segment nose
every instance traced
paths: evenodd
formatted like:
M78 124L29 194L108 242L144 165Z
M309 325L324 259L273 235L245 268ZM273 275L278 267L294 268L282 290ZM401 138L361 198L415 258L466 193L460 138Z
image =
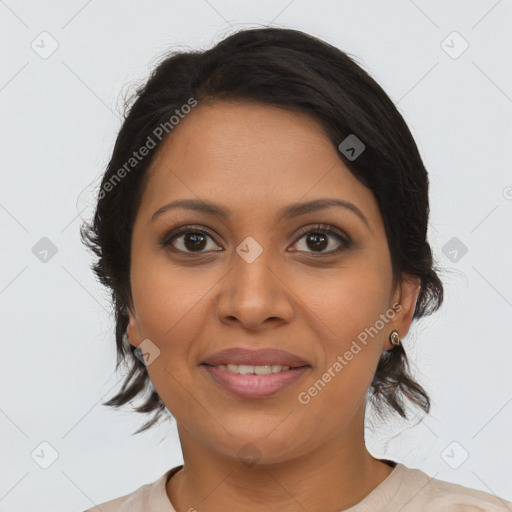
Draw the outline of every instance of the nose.
M229 324L238 324L245 329L255 331L264 328L264 324L275 325L290 322L294 314L293 299L293 294L286 282L286 276L282 270L281 263L273 254L271 250L266 250L253 239L249 239L246 243L242 243L233 254L229 264L229 271L219 284L216 301L216 313L219 321Z

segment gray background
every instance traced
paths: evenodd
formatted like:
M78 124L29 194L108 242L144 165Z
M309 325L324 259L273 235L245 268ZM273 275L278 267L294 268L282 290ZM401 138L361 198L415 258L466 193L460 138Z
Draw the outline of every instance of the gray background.
M367 444L373 455L398 460L440 479L491 492L512 501L512 377L511 372L512 262L512 179L510 146L512 139L511 1L321 1L287 0L230 2L226 0L158 1L8 1L0 1L0 34L2 62L0 67L1 149L0 226L3 242L0 271L0 308L2 332L0 371L0 511L79 511L131 491L182 462L175 424L165 424L143 435L129 437L144 419L129 411L116 413L101 405L120 385L122 374L116 375L113 327L107 292L96 282L89 267L92 258L79 241L79 222L91 216L95 188L107 163L119 125L123 96L145 79L152 64L171 46L205 48L238 28L269 24L306 30L353 54L394 100L411 129L430 174L432 209L429 234L446 288L445 304L439 313L416 324L404 342L417 378L433 398L432 413L421 422L395 422L367 429Z

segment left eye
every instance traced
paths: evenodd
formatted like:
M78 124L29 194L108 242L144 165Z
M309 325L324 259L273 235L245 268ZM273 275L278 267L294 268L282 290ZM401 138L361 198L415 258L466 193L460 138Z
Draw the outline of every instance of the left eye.
M310 248L315 248L313 252L320 252L320 254L328 254L337 253L351 246L351 240L336 229L325 226L319 226L315 228L310 229L301 235L297 241L305 239L305 244ZM329 237L335 238L339 244L338 248L332 249L327 251L323 251L329 246Z

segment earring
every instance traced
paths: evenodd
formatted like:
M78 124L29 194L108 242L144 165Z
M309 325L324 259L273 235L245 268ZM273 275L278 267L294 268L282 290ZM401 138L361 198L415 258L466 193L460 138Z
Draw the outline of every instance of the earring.
M398 346L401 342L401 340L399 334L395 329L390 335L389 340L390 338L390 341L393 345Z

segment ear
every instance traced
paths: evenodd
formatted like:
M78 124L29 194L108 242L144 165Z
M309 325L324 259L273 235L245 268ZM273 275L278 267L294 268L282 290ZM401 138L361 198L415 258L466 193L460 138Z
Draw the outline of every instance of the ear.
M132 303L128 308L129 322L126 330L126 334L130 345L137 347L141 343L138 321L134 312L133 313L134 309Z
M389 323L388 331L386 335L385 346L385 350L391 350L395 347L389 340L389 336L393 330L397 330L400 337L403 340L409 331L412 321L418 297L421 290L421 282L419 277L409 274L403 274L402 280L397 285L392 297L391 308L395 310L395 315Z

